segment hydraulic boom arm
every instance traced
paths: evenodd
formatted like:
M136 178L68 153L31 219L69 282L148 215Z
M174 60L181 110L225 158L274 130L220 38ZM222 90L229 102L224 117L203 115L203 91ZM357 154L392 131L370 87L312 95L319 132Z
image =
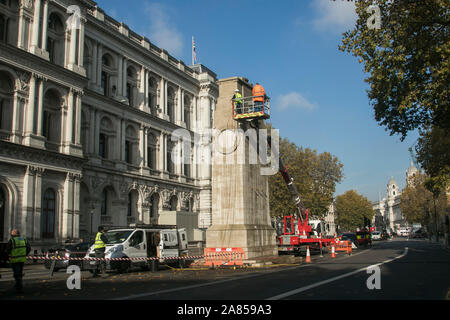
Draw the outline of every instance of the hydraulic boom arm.
M307 220L307 216L306 209L299 195L293 179L290 175L283 161L280 153L278 153L279 163L279 172L282 176L286 184L291 195L292 199L295 203L297 207L298 214L303 224ZM269 147L276 153L271 143L271 138L269 135L267 138Z

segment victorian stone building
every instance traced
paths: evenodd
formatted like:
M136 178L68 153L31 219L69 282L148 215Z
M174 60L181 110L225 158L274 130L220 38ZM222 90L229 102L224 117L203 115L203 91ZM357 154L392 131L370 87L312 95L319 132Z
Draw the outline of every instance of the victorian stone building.
M200 241L203 235L197 230L211 224L211 191L210 166L202 163L204 155L195 148L172 138L173 132L182 130L192 137L210 128L218 92L216 75L204 66L198 65L189 67L126 26L106 15L92 0L0 0L0 241L6 241L11 228L17 228L37 246L44 247L70 239L90 237L99 225L123 226L135 223L167 223L188 227L190 240ZM174 149L179 155L190 154L189 161L174 161Z
M391 177L387 185L386 196L373 204L373 209L375 212L372 222L379 231L388 229L393 232L398 230L399 228L408 225L402 213L400 204L401 202L401 191L394 177ZM419 172L412 162L410 166L406 171L406 186L410 183L412 178Z

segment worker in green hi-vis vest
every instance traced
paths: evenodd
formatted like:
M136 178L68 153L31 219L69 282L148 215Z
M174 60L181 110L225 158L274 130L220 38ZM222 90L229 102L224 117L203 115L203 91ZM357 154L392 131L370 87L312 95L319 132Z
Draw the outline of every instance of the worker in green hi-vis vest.
M24 265L27 259L27 256L31 250L31 246L25 238L20 236L20 231L14 228L11 232L11 238L7 245L7 251L9 255L9 262L13 270L13 274L16 282L15 287L18 293L23 293L23 286L22 282Z

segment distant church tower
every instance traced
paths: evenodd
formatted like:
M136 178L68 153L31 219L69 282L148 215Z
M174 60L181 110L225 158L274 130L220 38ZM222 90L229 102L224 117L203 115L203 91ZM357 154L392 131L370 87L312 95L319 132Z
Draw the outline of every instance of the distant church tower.
M387 192L388 198L394 198L400 194L399 188L398 185L396 181L392 176L388 183L387 188Z
M419 171L414 165L412 160L410 166L406 171L406 181L407 187L411 182L412 180L416 175Z

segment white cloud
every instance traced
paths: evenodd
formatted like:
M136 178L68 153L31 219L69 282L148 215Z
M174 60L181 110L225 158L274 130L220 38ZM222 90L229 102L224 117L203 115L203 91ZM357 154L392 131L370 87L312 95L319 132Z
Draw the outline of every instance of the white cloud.
M312 21L314 27L319 31L332 31L341 33L353 27L357 19L357 15L355 11L355 5L353 1L344 1L338 0L334 1L330 0L313 0L313 6L314 10L318 12L318 16Z
M305 97L299 93L296 92L292 92L285 95L281 95L278 99L277 104L278 106L281 110L285 110L289 108L312 110L314 109L318 106L314 103L309 102Z
M177 56L181 56L183 47L182 35L172 23L169 14L169 9L161 3L148 3L145 8L145 12L149 15L148 23L150 24L149 33L150 41L154 43L159 47L167 50L172 55Z

